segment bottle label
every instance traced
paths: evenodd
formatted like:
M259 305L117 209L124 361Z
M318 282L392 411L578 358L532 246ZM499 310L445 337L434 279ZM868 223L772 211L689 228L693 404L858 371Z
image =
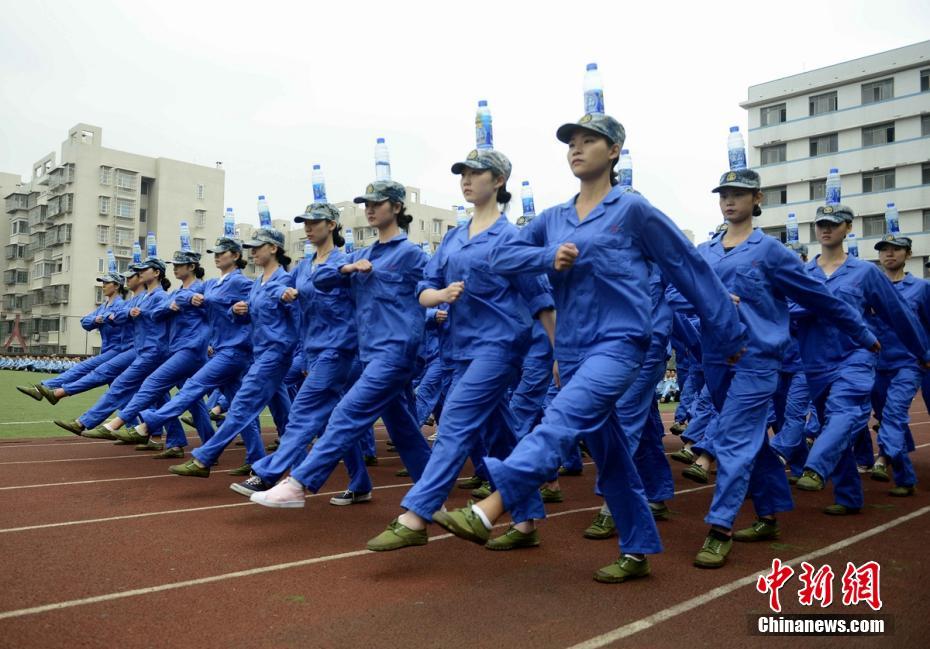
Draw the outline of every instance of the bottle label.
M489 116L479 116L476 120L476 148L480 150L493 149L493 137L491 120Z
M892 217L886 217L887 227L889 233L896 234L900 233L898 217L894 216Z
M224 236L231 238L235 238L235 225L234 220L230 219L224 219Z
M747 168L746 156L745 149L741 148L735 148L728 151L730 170L738 170Z
M263 227L271 227L272 223L271 222L270 212L266 210L262 210L264 211L259 212L260 226Z
M848 245L848 254L852 256L857 257L859 256L859 253L857 244L853 243Z
M584 106L586 114L605 114L603 91L599 89L585 90L584 97Z
M799 243L799 231L797 223L787 225L787 239L788 243Z
M191 238L189 234L183 234L180 236L181 246L182 251L188 251L192 250L191 243Z
M841 201L841 187L827 187L826 192L826 204L839 204Z
M327 202L326 194L325 189L325 184L321 182L317 183L313 183L313 188L314 202Z
M618 174L619 182L621 186L632 187L632 169L620 169Z
M531 197L522 198L523 215L535 215L534 199Z
M376 180L381 181L387 181L391 180L390 164L386 161L376 161Z

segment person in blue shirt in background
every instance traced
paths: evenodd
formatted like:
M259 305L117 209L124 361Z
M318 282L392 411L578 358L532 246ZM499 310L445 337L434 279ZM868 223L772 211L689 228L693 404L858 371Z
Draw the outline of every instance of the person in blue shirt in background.
M891 496L904 497L913 495L917 479L909 454L915 448L909 425L909 410L925 374L916 357L910 353L892 329L883 326L878 333L882 348L879 358L875 383L872 390L871 399L876 418L880 421L878 436L879 453L871 472L871 479L882 482L890 481L888 466L892 469L895 486L889 492ZM911 256L912 240L897 233L889 233L875 245L883 271L913 315L920 329L925 335L930 329L930 284L904 271L906 262Z
M325 431L303 462L273 488L252 494L251 501L270 507L304 507L305 491L318 492L338 463L371 429L380 416L402 460L414 481L420 478L431 451L416 420L414 396L410 385L416 370L416 357L422 338L425 314L416 297L416 288L427 260L425 251L407 239L406 231L413 218L405 210L406 189L397 181L377 181L367 186L365 194L354 199L355 203L364 203L368 224L378 230L378 240L370 246L353 251L341 266L325 264L318 268L312 284L324 292L339 287L349 288L354 302L361 361L364 366L361 375L339 402L329 419Z
M645 555L661 552L661 543L642 485L617 418L616 403L638 375L651 338L652 312L649 284L651 261L694 303L707 323L713 345L735 361L743 348L743 327L722 284L672 221L637 194L617 185L615 167L626 135L622 125L609 115L587 114L576 123L565 124L557 130L557 138L568 145L568 164L580 184L580 193L564 204L543 211L514 238L492 249L489 268L500 274L548 273L558 314L554 344L556 363L553 373L561 388L548 407L540 424L520 441L505 461L487 456L484 461L497 490L480 503L450 512L434 512L433 520L459 537L481 544L487 543L493 523L507 510L525 500L556 472L562 460L583 437L598 467L598 481L620 535L621 558L596 572L595 580L614 583L647 576L650 571Z
M821 491L828 479L833 481L835 502L823 511L831 515L858 514L863 504L863 492L852 448L853 439L868 423L871 412L870 396L875 378L876 353L881 350L881 343L870 333L873 343L866 345L864 340L855 340L837 328L838 322L822 317L798 317L800 347L811 396L821 424L821 431L814 442L806 461L804 471L796 486L802 491ZM843 246L854 217L852 209L842 203L818 207L815 218L815 230L823 251L805 266L807 274L825 283L829 290L866 318L873 318L894 331L906 349L926 367L930 358L926 337L893 286L877 267L845 252Z

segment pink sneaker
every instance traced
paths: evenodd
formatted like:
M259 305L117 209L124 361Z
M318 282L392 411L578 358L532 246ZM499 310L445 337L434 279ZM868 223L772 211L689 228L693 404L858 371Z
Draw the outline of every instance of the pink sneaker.
M305 504L305 491L303 486L293 478L288 477L272 488L264 491L254 493L250 496L250 500L255 503L268 507L277 508L302 508Z

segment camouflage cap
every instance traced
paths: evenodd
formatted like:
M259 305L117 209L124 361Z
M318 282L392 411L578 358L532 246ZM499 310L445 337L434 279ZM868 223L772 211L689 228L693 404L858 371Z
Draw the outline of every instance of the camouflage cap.
M622 146L625 141L625 130L622 124L612 117L605 114L593 114L587 113L579 119L577 123L565 123L557 129L556 136L560 141L567 144L576 130L581 129L589 130L606 137L612 143Z
M384 180L371 183L366 187L365 194L354 198L352 202L359 203L371 202L380 203L388 200L395 203L404 203L406 196L406 191L403 185L394 181L382 181Z
M285 239L284 234L272 228L258 228L251 234L251 240L243 243L242 248L256 248L268 244L277 246L283 250L285 246Z
M173 259L167 262L168 263L183 265L199 263L201 258L201 253L190 251L176 251L174 254Z
M122 274L113 272L115 273L107 273L98 277L97 276L97 281L105 283L114 283L120 286L124 286L126 277Z
M719 193L722 189L727 187L757 190L761 188L761 179L758 173L750 169L739 169L726 172L721 177L718 186L712 190L712 193Z
M340 214L338 208L329 203L323 202L315 202L307 206L303 214L294 217L294 221L298 223L306 221L325 220L338 222Z
M138 272L133 265L130 265L127 270L121 273L125 281L132 277L138 274Z
M853 210L848 206L840 204L833 204L818 207L816 212L815 223L823 221L830 222L837 224L845 222L852 223L854 216Z
M139 272L148 268L160 270L163 275L166 271L166 265L164 261L156 257L148 257L140 263L133 266L131 268Z
M505 182L509 179L512 168L512 164L508 158L501 152L490 149L475 150L468 153L465 161L459 162L452 165L451 170L452 174L461 174L465 168L469 168L482 171L489 170L504 178Z
M912 246L912 242L911 238L892 233L888 233L882 237L882 239L874 245L874 249L877 250L890 246L911 250Z
M218 237L213 248L206 250L207 254L218 254L229 251L237 252L241 252L242 248L241 242L236 239L229 237Z

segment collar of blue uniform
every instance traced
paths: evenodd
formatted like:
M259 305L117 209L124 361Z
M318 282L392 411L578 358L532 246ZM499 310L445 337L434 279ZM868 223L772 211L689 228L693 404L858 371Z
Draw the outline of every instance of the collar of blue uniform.
M407 233L401 231L400 233L388 241L389 242L382 243L379 241L375 241L373 245L385 245L396 242L402 241L407 239Z
M602 199L601 203L605 205L614 203L626 194L634 194L624 187L623 187L618 184L613 186L606 196ZM570 198L565 202L558 207L569 209L573 209L579 194L577 193ZM539 214L537 214L535 218L538 218Z

